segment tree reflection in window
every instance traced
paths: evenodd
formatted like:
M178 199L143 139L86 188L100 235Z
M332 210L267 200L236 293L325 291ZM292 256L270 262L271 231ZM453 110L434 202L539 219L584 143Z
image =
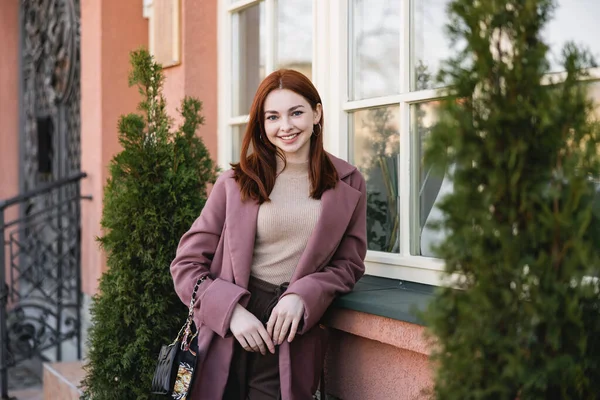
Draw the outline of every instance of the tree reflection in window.
M353 114L354 120L354 161L363 173L367 182L367 226L368 248L375 251L394 252L399 252L398 162L399 150L399 106L390 106L358 111Z
M437 122L439 101L424 102L411 105L411 111L413 138L419 148L420 157L418 194L419 198L418 219L419 224L418 241L418 255L433 257L434 255L432 247L438 244L444 237L444 233L432 227L441 218L440 211L437 206L444 194L449 184L446 176L435 169L423 159L423 151L429 138L432 127Z

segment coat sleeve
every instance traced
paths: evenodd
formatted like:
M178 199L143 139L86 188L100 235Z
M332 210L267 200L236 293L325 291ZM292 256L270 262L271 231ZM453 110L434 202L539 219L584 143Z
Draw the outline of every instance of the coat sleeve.
M176 292L184 304L189 305L193 289L197 280L203 276L207 276L206 280L201 284L196 295L195 312L198 320L223 338L228 332L232 313L235 306L243 297L249 296L249 292L243 288L232 283L218 278L214 279L210 276L210 266L222 234L226 215L226 190L224 181L231 175L226 172L219 177L201 213L189 230L182 237L178 246L175 258L172 262L170 268Z
M355 171L353 187L361 192L361 197L354 211L349 224L338 247L327 266L320 271L304 276L290 285L285 295L296 294L302 298L305 306L304 318L299 333L304 334L317 324L336 296L349 292L353 289L354 285L362 276L365 270L364 261L367 249L366 230L366 187L365 180L359 172Z

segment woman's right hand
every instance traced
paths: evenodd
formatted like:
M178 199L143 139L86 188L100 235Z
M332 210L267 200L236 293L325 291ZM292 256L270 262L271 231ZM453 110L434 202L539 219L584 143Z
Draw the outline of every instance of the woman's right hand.
M243 348L247 351L259 352L265 356L267 349L274 355L275 349L273 342L262 323L251 313L239 304L236 305L232 315L230 325L230 330Z

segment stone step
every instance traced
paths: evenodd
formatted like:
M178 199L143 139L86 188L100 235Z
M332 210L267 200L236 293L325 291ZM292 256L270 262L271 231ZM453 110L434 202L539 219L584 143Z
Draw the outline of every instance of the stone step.
M42 389L24 389L20 390L9 391L9 398L14 398L18 400L44 400L43 393Z
M44 363L43 386L44 400L79 400L83 393L81 389L81 381L85 378L85 373L82 361L76 361L72 362Z

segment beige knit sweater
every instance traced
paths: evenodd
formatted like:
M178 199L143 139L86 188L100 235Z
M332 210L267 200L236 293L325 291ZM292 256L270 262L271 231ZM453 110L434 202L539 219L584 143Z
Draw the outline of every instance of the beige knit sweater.
M258 210L257 229L251 271L251 275L262 280L278 285L289 282L316 224L321 212L321 201L310 198L310 180L308 174L308 162L302 163L293 163L287 162L286 168L277 176L275 184L270 196L270 202L263 203ZM284 167L280 164L279 168Z

